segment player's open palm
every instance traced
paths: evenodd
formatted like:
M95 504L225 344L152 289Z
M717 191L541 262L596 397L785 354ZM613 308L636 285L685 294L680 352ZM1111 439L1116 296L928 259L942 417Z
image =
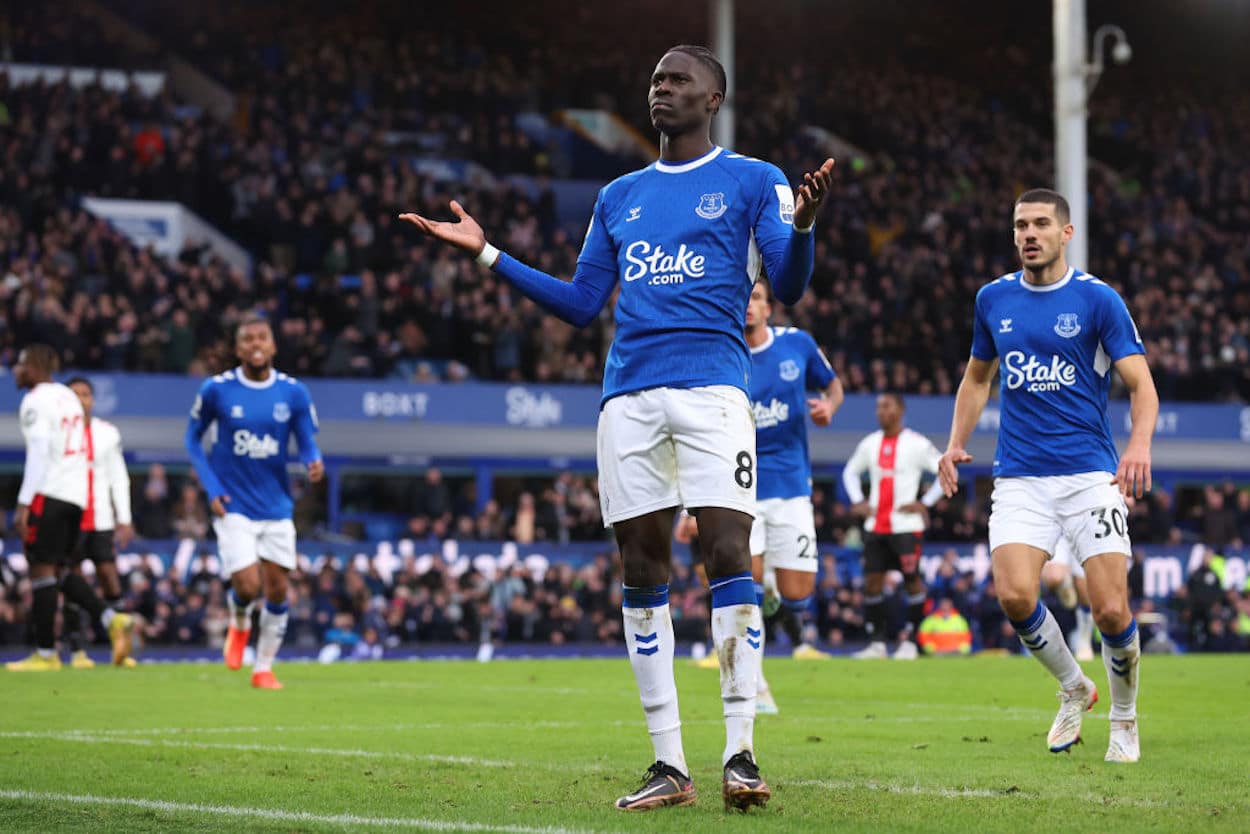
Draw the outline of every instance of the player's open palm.
M962 448L950 448L939 458L938 471L938 477L946 497L952 497L958 489L958 475L957 466L962 463L971 462L974 458Z
M447 222L431 220L415 213L406 213L399 215L400 219L413 224L425 234L451 244L476 256L482 251L486 243L484 232L480 226L463 208L456 200L450 202L450 208L457 218L457 222Z
M795 207L794 226L801 229L810 227L814 221L817 208L830 191L835 160L829 158L814 172L804 174L804 182L797 188Z

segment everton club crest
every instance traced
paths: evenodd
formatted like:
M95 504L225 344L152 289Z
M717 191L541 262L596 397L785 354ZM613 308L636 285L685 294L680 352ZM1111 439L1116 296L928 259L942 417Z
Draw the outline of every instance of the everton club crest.
M723 193L710 193L701 195L700 201L695 210L698 215L705 219L712 220L718 218L724 214L727 209Z
M1066 338L1073 338L1081 332L1081 327L1079 323L1077 314L1073 313L1058 314L1056 325L1054 327L1054 332L1060 336Z

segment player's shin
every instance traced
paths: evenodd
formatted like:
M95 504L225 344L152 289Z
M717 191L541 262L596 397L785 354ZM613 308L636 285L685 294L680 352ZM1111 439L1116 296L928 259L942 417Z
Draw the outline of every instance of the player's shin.
M283 641L289 617L287 602L277 603L267 601L261 611L255 663L253 668L254 672L263 672L270 671L274 660Z
M763 654L763 632L760 608L756 601L750 572L745 572L712 580L710 584L712 601L712 631L720 662L721 689L727 737L723 763L742 751L753 753L753 732L755 716L757 683Z
M51 656L54 652L55 642L55 622L58 604L58 583L55 576L36 577L31 581L32 595L32 616L35 644L39 654Z
M1032 614L1024 620L1011 620L1012 625L1029 651L1060 683L1065 690L1079 686L1085 678L1067 644L1060 628L1052 613L1038 601Z
M675 638L668 600L668 585L642 587L623 586L623 618L626 643L657 760L665 763L688 775L681 737L681 726L673 663Z
M1135 719L1139 676L1140 646L1140 635L1134 618L1120 634L1102 634L1102 654L1108 677L1112 702L1109 716L1111 721L1130 721Z
M252 614L256 603L252 601L243 604L233 587L227 595L227 602L232 625L240 631L250 631Z

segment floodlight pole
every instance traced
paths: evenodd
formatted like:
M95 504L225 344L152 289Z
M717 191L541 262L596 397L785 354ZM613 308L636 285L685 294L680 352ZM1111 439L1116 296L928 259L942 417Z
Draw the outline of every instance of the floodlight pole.
M1087 158L1086 27L1085 0L1053 0L1054 68L1054 110L1056 189L1069 201L1074 235L1067 247L1067 262L1079 269L1088 270L1087 227Z
M1103 52L1108 37L1115 39L1112 55L1116 63L1125 64L1132 56L1124 29L1110 24L1100 26L1094 37L1092 61L1087 62L1085 49L1087 41L1085 0L1053 0L1054 58L1054 105L1056 188L1070 203L1074 235L1067 248L1067 262L1088 271L1088 195L1087 108L1088 100L1104 69Z
M727 78L727 94L718 114L712 119L712 137L714 142L720 146L732 149L735 143L734 76L735 57L734 52L735 30L734 13L735 5L734 0L709 0L709 26L711 34L711 49L723 64Z

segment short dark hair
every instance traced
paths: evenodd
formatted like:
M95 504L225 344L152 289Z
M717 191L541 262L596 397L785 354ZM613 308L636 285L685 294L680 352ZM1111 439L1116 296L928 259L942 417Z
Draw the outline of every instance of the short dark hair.
M906 407L904 399L902 395L895 391L885 391L880 395L895 400L901 411L905 411Z
M1015 202L1015 206L1025 203L1038 203L1049 204L1055 207L1056 218L1065 225L1070 222L1071 215L1069 202L1060 194L1050 189L1040 188L1034 188L1026 191L1019 196Z
M756 280L755 285L762 287L765 293L766 300L771 304L775 303L775 297L771 283L767 276L761 274Z
M712 73L717 84L719 91L724 97L727 93L727 74L722 64L713 52L705 46L686 44L681 44L671 47L666 54L676 52L682 53L696 59Z
M32 343L24 347L22 351L25 355L25 363L41 370L50 376L58 371L60 367L60 360L57 351L49 345L42 343Z
M243 329L250 326L260 324L265 326L272 331L272 326L269 320L262 316L255 314L249 314L245 316L235 325L233 333L233 341L237 343Z
M75 376L66 381L65 385L68 387L72 387L75 385L83 385L94 395L94 387L90 381L86 377L80 376Z

